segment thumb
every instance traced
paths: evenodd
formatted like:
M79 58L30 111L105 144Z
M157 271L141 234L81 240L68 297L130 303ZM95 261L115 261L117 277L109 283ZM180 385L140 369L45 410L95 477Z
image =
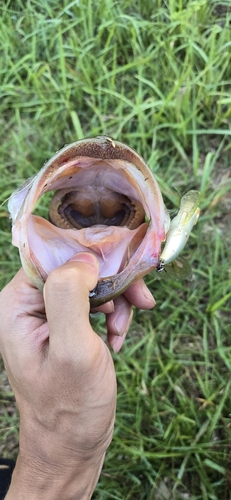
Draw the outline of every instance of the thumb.
M78 253L69 261L59 268L52 271L48 277L44 287L44 298L46 313L49 329L49 345L50 349L63 354L67 351L82 348L89 340L89 335L92 336L93 332L89 320L90 305L89 300L89 293L97 284L99 272L99 263L96 257L91 253Z

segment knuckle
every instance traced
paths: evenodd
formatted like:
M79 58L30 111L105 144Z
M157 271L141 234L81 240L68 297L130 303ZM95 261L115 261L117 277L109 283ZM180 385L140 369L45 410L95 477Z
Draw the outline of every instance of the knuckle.
M59 290L64 288L67 289L75 287L81 283L81 285L83 284L82 271L77 267L70 266L66 265L68 266L62 266L59 268L52 270L47 280L47 286L49 286L55 289L55 290Z

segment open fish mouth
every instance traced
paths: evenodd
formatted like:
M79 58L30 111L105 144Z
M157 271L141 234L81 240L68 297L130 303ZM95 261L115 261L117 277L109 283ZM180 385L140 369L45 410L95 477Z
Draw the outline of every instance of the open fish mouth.
M91 306L95 307L108 301L122 293L133 283L158 266L162 243L165 239L170 222L157 181L143 160L136 152L126 145L103 136L78 141L63 148L45 164L38 174L28 180L11 195L8 206L12 219L13 244L19 248L21 260L25 271L35 285L41 290L50 272L63 264L77 253L84 251L94 252L100 263L99 281L95 289L90 293ZM55 191L50 204L48 220L33 214L37 202L45 193Z

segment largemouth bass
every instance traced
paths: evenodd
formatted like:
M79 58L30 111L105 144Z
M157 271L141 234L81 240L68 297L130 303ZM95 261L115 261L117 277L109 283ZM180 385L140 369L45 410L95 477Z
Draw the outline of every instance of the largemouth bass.
M198 202L194 200L187 209L188 219L183 219L183 224L171 222L156 179L142 158L131 147L107 137L99 137L81 140L64 147L51 158L36 175L29 179L11 195L8 206L12 221L12 242L19 250L23 268L33 283L41 290L50 272L63 264L77 253L83 251L94 252L100 263L100 272L98 284L90 294L91 307L96 307L120 295L133 283L155 269L162 270L165 262L173 260L177 250L176 248L168 259L170 250L162 251L162 243L167 239L166 245L171 249L171 242L176 231L184 232L184 220L190 232L199 215ZM46 192L54 192L50 205L48 221L33 213L37 202ZM180 243L180 252L187 240L184 236L184 244ZM172 227L173 236L169 236ZM192 224L187 220L193 218Z

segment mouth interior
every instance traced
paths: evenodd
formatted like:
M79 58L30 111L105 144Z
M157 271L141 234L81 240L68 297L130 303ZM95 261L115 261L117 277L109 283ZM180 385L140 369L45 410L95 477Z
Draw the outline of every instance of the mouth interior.
M61 265L68 260L75 254L81 251L89 251L96 254L100 262L100 277L115 275L128 265L132 257L139 247L148 229L148 223L144 223L145 215L148 217L144 196L139 187L139 183L134 180L134 175L129 176L120 161L116 161L116 168L114 168L115 160L107 162L94 160L94 168L92 158L90 166L85 159L85 164L65 169L65 175L57 176L44 191L56 191L50 204L49 221L35 215L30 216L28 227L28 235L29 245L37 266L45 279L51 270ZM139 174L134 166L135 176Z

